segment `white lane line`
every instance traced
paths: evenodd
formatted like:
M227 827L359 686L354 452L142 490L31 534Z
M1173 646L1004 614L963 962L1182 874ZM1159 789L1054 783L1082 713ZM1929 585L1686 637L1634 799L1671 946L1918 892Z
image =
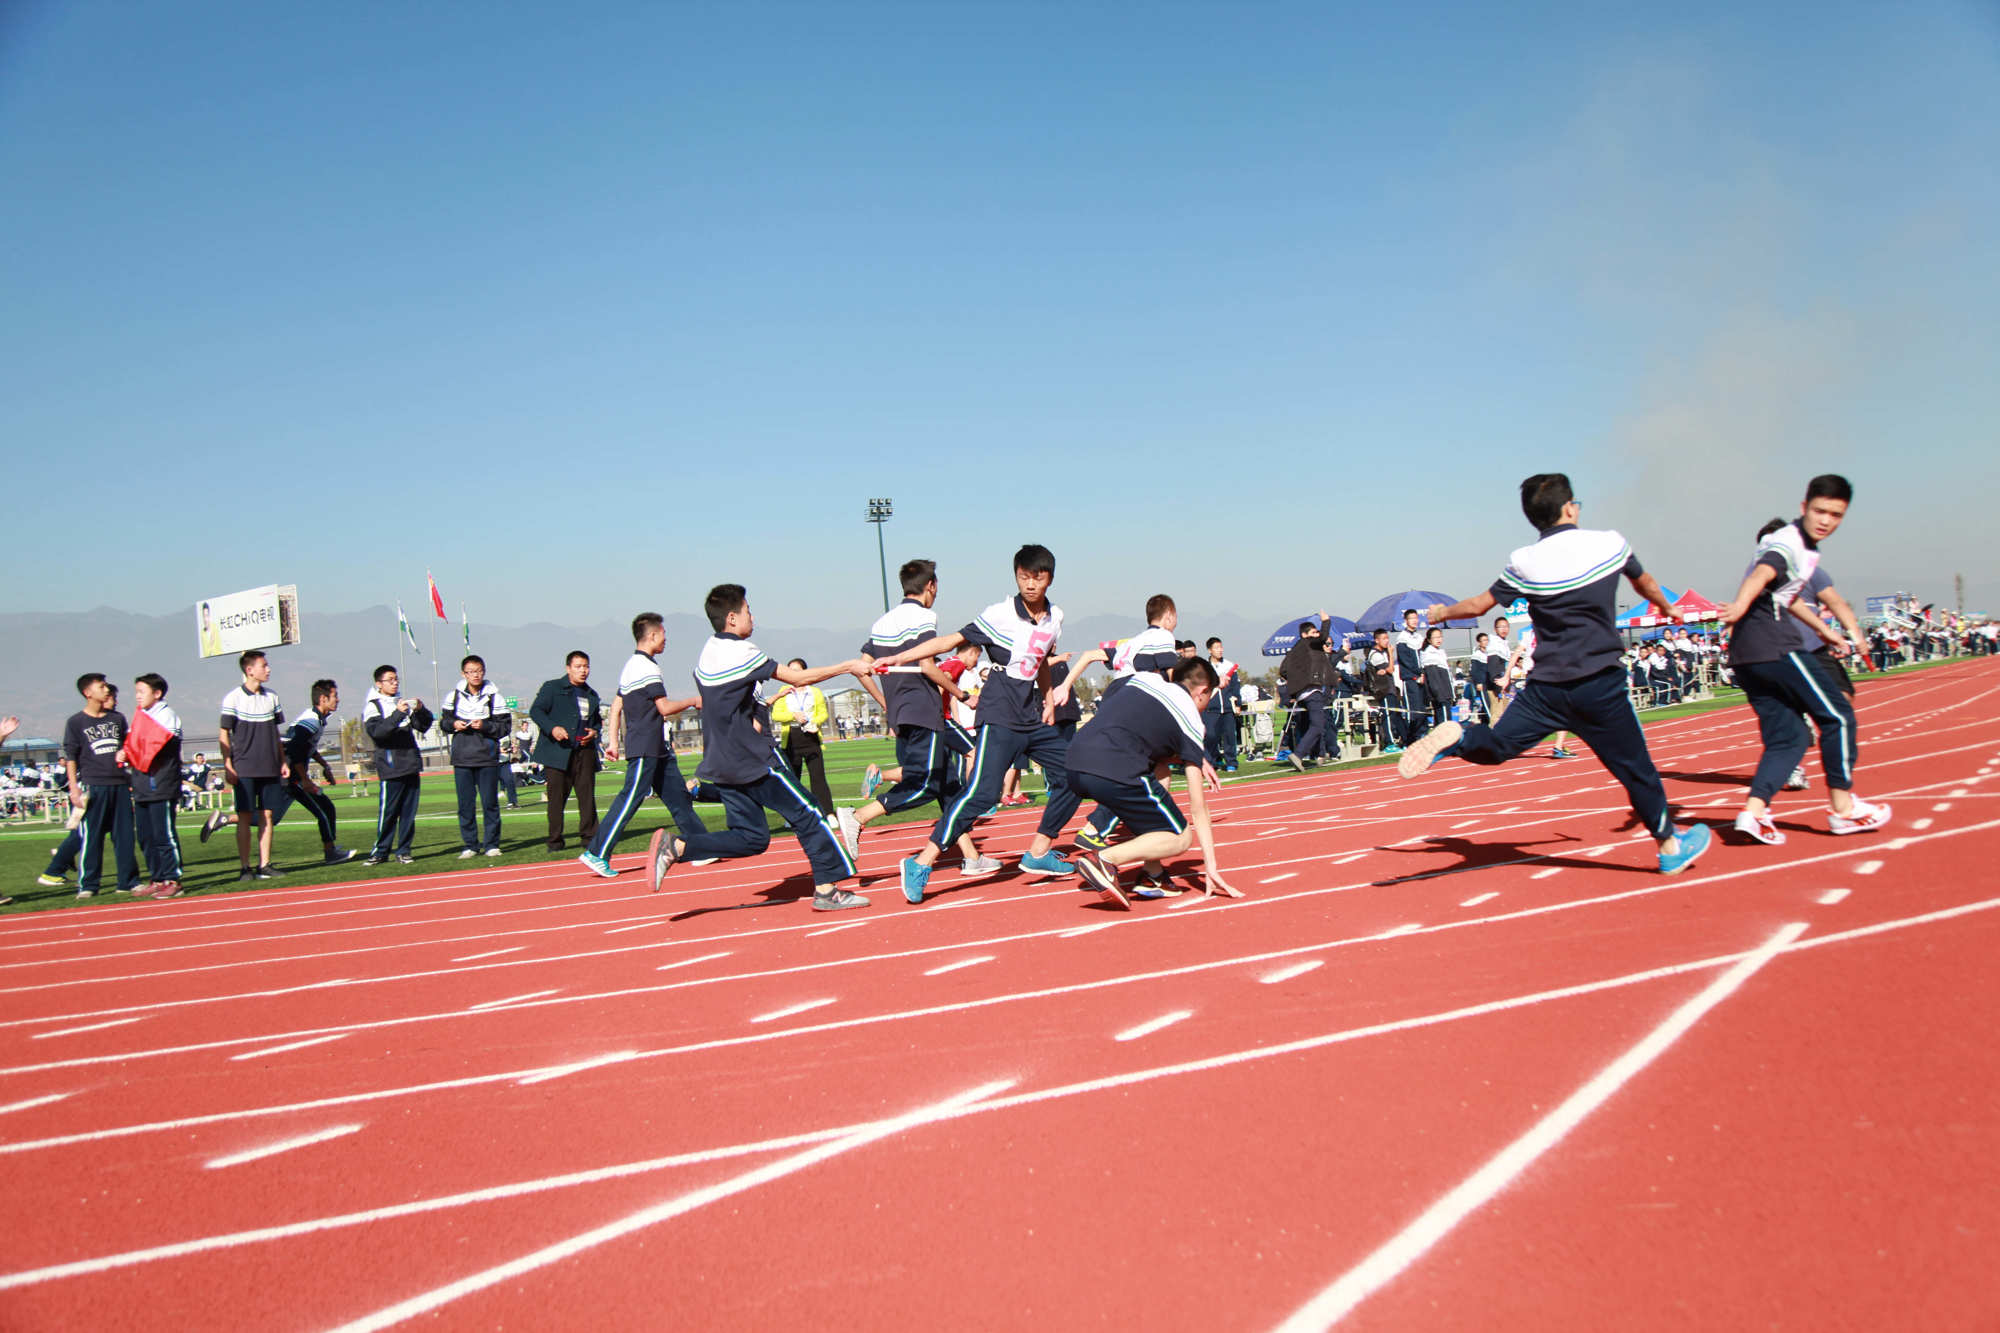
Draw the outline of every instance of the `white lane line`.
M804 938L810 938L852 929L871 924L870 920L860 919L805 932Z
M714 953L667 963L655 968L659 971L669 971L731 956L731 950Z
M1105 922L1059 932L1058 938L1074 938L1110 928L1117 922Z
M228 1057L233 1061L243 1061L314 1046L342 1039L351 1034L345 1033L336 1033L283 1044L242 1053Z
M131 1016L88 1025L32 1034L33 1039L39 1040L84 1033L121 1026L141 1021L149 1015Z
M517 1086L529 1086L595 1068L636 1058L640 1053L631 1049L598 1056L538 1072L516 1080Z
M461 1297L485 1289L771 1181L775 1181L833 1157L962 1110L1013 1087L1013 1080L1000 1080L980 1085L954 1096L822 1144L722 1182L634 1212L618 1220L400 1302L338 1328L332 1333L372 1333L432 1311Z
M468 1006L466 1012L472 1012L501 1007L558 994L561 988L553 988L482 1002Z
M1139 1039L1191 1017L1193 1012L1189 1010L1176 1010L1115 1034L1114 1041L1125 1042Z
M0 1275L0 1291L184 1257L491 1202L799 1147L853 1133L867 1125L843 1125L588 1169L244 1231L225 1233ZM1706 971L1739 961L1746 955L1726 955L1678 962L1636 973L1299 1039L1002 1097L961 1109L953 1115L966 1116L1006 1110L1294 1055L1376 1037L1427 1028ZM1990 898L1909 917L1822 935L1791 946L1794 953L2000 910L2000 898ZM228 1113L8 1146L3 1151L99 1140L145 1130L173 1129L243 1118ZM382 1094L357 1095L260 1109L252 1114L282 1114L378 1099ZM480 1077L425 1087L422 1091L489 1084L495 1079Z
M232 1155L212 1159L204 1164L209 1169L225 1168L257 1160L347 1135L360 1130L362 1125L350 1124L283 1141Z
M1469 908L1491 900L1499 896L1497 892L1486 892L1463 901L1458 906Z
M653 927L670 921L670 917L663 916L639 922L608 929L603 933L608 936Z
M1320 1292L1277 1328L1277 1333L1302 1333L1329 1328L1406 1270L1467 1217L1499 1193L1669 1047L1705 1015L1807 930L1807 923L1791 923L1669 1015L1667 1019L1376 1250Z
M1313 959L1305 961L1267 973L1259 979L1262 984L1276 984L1310 972L1324 965L1324 960Z
M1471 828L1483 822L1481 819L1476 818L1459 822L1450 826L1451 830L1457 830Z
M1871 875L1876 873L1882 868L1883 862L1876 859L1859 863L1852 867L1853 873L1860 875Z
M1271 837L1280 835L1289 831L1287 826L1278 828L1265 830L1262 836Z
M751 1023L764 1023L780 1019L835 1003L835 999L830 997L803 1002L751 1018Z
M460 963L500 956L524 950L528 946L522 945L508 947L454 958L449 961L455 963Z
M11 1103L0 1106L0 1114L15 1112L53 1103L64 1100L74 1094L68 1093L54 1093Z
M1911 827L1919 831L1927 829L1931 827L1934 821L1928 818L1923 818L1911 822Z
M1843 888L1834 888L1825 891L1817 897L1816 901L1823 905L1834 905L1849 896L1850 890Z
M1534 872L1529 878L1537 880L1551 877L1562 872L1563 867L1550 867Z
M1260 885L1268 885L1296 878L1299 872L1286 872L1259 880Z
M1952 807L1952 802L1946 801L1934 804L1931 808L1934 813L1941 813L1948 812Z
M1398 936L1419 931L1423 929L1422 923L1406 923L1381 932L1372 938L1380 939Z
M1950 797L1957 798L1966 796L1970 794L1969 789L1961 787L1948 792Z
M1365 852L1357 852L1333 860L1328 864L1337 865L1345 865L1362 859L1368 854Z
M923 975L934 976L993 961L996 956L986 955L957 960L925 971Z
M984 897L972 897L970 898L956 898L952 900L938 905L932 911L938 911L980 903L985 901Z

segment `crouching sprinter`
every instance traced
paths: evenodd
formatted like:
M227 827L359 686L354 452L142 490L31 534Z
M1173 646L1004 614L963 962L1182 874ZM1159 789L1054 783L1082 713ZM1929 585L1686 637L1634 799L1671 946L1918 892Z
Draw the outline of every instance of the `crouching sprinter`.
M1202 872L1210 893L1243 896L1225 881L1216 864L1205 790L1220 790L1219 780L1205 756L1202 711L1218 686L1218 675L1208 662L1193 657L1178 663L1164 676L1144 673L1131 676L1122 688L1103 697L1093 722L1080 730L1069 751L1068 771L1073 791L1115 816L1126 838L1100 851L1083 850L1074 860L1079 872L1107 903L1130 910L1127 895L1119 882L1122 867L1140 863L1148 880L1133 896L1166 897L1164 861L1181 853L1197 838L1204 854ZM1186 764L1191 818L1184 817L1161 780L1169 763Z

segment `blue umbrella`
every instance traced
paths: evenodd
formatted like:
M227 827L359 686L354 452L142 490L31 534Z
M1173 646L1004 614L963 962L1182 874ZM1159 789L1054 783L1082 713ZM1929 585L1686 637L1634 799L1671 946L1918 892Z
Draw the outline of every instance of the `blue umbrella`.
M1379 599L1355 619L1358 629L1371 633L1378 629L1401 630L1404 611L1416 610L1421 618L1429 606L1436 604L1451 605L1459 599L1440 593L1422 590L1408 590ZM1449 626L1455 628L1471 628L1477 625L1477 619L1462 619L1448 622Z
M1301 623L1318 623L1318 617L1315 613L1289 619L1282 623L1263 644L1261 651L1263 656L1282 657L1298 640L1298 630ZM1356 628L1355 622L1336 616L1329 618L1327 632L1330 637L1352 634Z

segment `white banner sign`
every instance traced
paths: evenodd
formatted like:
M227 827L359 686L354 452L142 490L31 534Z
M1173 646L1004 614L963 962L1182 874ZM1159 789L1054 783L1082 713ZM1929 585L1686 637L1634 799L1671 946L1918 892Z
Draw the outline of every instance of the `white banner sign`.
M295 644L300 641L297 589L295 585L271 585L212 598L196 605L199 653L203 658L234 655L250 649Z

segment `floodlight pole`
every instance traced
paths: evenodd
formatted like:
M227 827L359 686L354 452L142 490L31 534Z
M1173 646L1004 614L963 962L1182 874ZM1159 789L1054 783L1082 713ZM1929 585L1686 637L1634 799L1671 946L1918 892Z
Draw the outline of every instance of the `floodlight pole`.
M882 594L885 614L890 608L890 602L886 571L886 556L883 535L883 526L892 515L892 502L890 498L872 498L868 500L867 522L876 526L878 538L878 558L880 562Z

